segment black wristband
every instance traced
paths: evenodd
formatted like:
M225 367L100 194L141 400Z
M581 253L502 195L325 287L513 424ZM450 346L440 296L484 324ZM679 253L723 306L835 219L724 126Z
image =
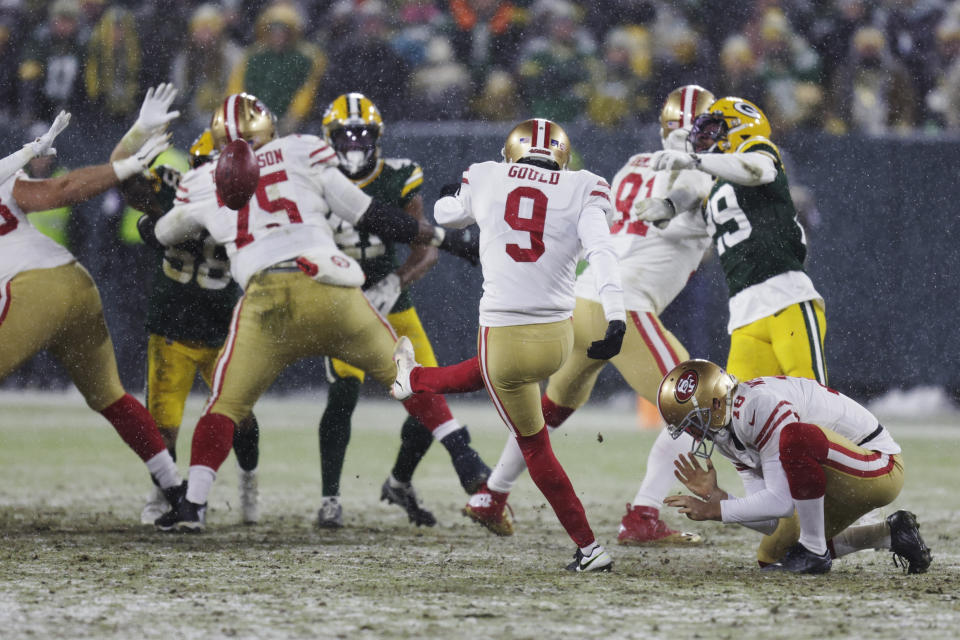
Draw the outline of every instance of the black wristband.
M390 240L408 244L414 241L419 233L419 224L417 220L409 216L401 209L389 206L374 199L362 216L356 226L357 229L370 232L385 240Z

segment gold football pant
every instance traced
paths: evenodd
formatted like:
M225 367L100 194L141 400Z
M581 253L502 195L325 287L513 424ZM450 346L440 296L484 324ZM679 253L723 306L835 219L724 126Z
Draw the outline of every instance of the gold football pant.
M156 334L151 334L148 339L147 356L147 386L146 407L154 418L162 432L169 432L178 430L181 424L186 401L198 372L209 388L220 347L212 347L196 342L171 340Z
M63 366L91 409L100 412L126 394L119 378L113 345L105 322L99 293L89 273L77 262L53 268L29 270L19 273L4 285L0 285L0 381L40 350L47 349Z
M573 345L573 323L569 320L552 323L498 327L480 327L478 339L478 353L481 372L486 388L500 416L516 436L533 436L545 426L541 405L539 383L558 371L570 355Z
M821 464L826 476L826 490L824 498L824 513L825 535L828 541L851 525L868 512L891 503L900 493L904 480L904 469L901 455L881 454L859 446L832 430L820 427L831 444L828 460ZM765 564L779 561L800 538L800 522L795 512L791 517L781 518L775 531L762 539L757 551L758 562Z
M603 338L608 324L601 303L577 297L573 318L574 338L572 353L560 370L550 377L545 394L554 402L563 407L578 409L587 402L600 372L608 362L612 364L634 391L656 405L659 385L664 375L689 356L682 344L665 328L654 313L628 311L627 328L620 353L608 361L589 358L586 353L591 343Z
M825 313L821 305L813 300L792 305L776 313L734 330L731 335L731 341L726 370L740 380L747 380L762 376L784 375L814 379L827 385L827 371L823 346L826 329Z
M257 399L269 387L284 368L304 357L327 355L338 358L368 373L383 386L389 388L397 374L392 358L395 336L389 325L371 307L359 288L338 287L317 282L300 272L268 272L259 272L251 279L242 298L235 308L230 331L217 363L207 412L229 416L235 423L248 415Z
M398 336L405 336L410 339L414 348L416 360L421 366L430 367L437 367L438 363L431 344L414 307L410 307L404 311L388 314L387 319ZM363 382L365 378L364 372L360 369L335 358L330 358L330 365L338 378L356 378Z

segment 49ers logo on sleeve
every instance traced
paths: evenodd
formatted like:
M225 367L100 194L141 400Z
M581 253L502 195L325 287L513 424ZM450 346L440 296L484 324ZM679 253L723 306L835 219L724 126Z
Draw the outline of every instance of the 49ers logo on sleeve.
M699 380L697 372L692 369L688 369L681 374L677 381L675 389L675 398L680 403L684 403L690 399L694 394L697 388Z

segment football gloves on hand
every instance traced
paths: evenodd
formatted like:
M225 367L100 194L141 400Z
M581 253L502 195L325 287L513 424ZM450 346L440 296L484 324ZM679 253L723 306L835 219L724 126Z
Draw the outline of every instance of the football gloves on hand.
M394 306L401 293L402 289L400 277L395 273L390 273L384 278L363 292L370 303L381 315L386 316Z
M434 238L431 242L431 246L436 246L444 251L467 260L472 265L476 267L479 263L479 234L468 229L447 229L437 226L434 230Z
M155 87L149 88L144 98L135 126L148 133L156 133L164 130L168 123L180 115L180 111L167 111L179 92L172 83L162 83Z
M35 156L56 155L56 150L52 145L55 139L68 125L72 114L62 110L56 117L49 130L28 145Z
M441 198L449 196L456 196L459 192L461 183L449 183L442 186L439 193L439 197Z
M170 134L159 133L148 138L136 152L127 158L113 162L113 167L119 181L123 181L132 176L148 168L155 158L161 153L170 147Z
M626 328L625 322L621 320L610 320L604 338L593 342L587 350L587 357L594 359L607 360L615 356L620 352Z
M653 159L652 167L654 171L674 171L688 169L698 169L700 164L700 159L697 154L668 149L656 153Z
M668 198L648 198L635 201L632 210L634 216L639 220L653 223L659 228L663 228L677 213L674 203Z

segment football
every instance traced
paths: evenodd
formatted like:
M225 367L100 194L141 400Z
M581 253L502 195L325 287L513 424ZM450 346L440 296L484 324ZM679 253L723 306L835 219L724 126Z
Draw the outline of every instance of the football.
M259 167L251 147L244 139L238 139L227 144L219 155L215 170L215 181L217 195L226 206L237 211L245 205L256 191L259 178Z

